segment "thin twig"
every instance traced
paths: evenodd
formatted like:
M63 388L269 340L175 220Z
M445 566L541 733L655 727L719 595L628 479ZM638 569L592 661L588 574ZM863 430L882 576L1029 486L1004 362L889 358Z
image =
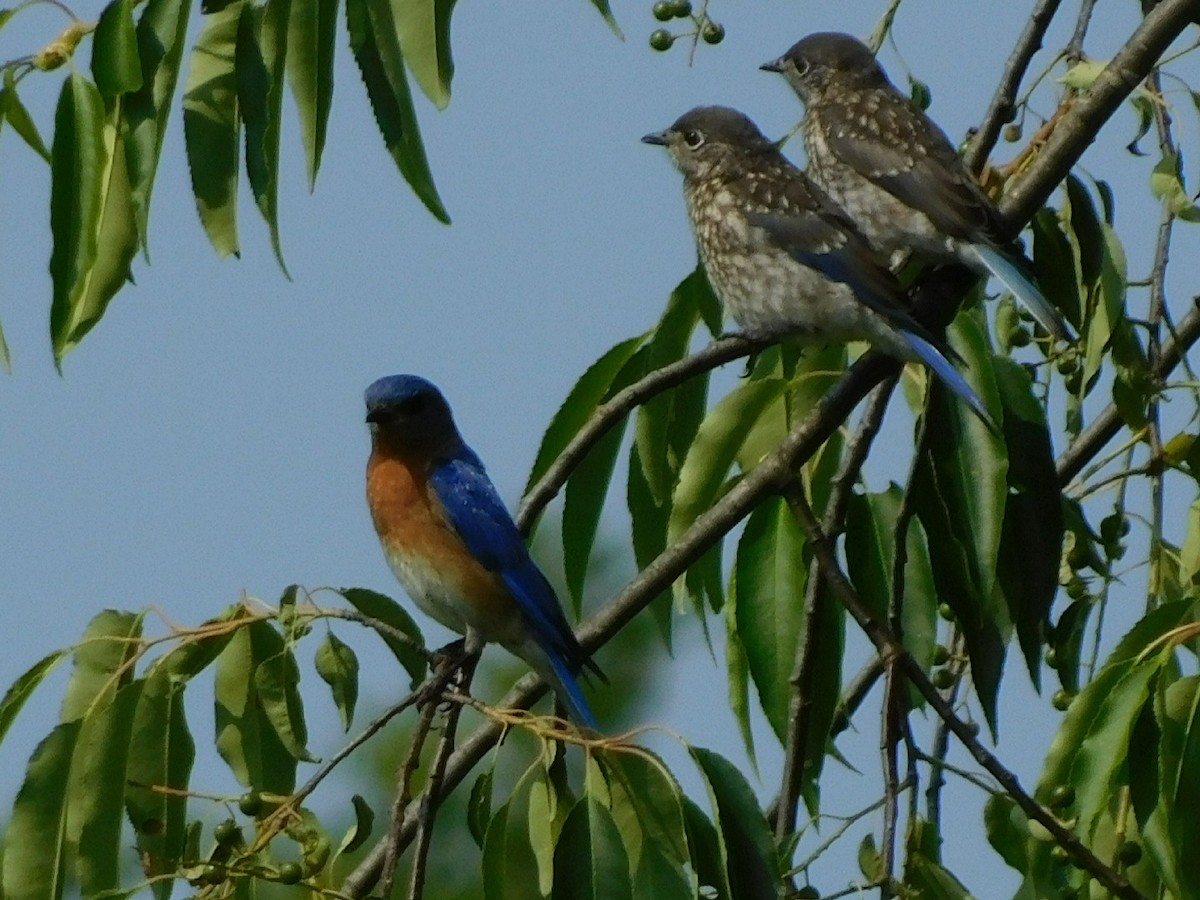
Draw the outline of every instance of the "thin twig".
M810 853L808 857L791 870L796 873L805 871L844 834L859 821L884 805L884 799L880 798L862 809L847 816L841 817L841 824L836 828ZM909 784L901 784L898 789L907 790L913 786Z
M653 371L620 391L598 406L586 424L579 431L538 481L527 492L521 502L515 520L522 532L527 533L542 511L554 497L588 453L621 419L637 406L668 389L731 361L751 354L766 345L738 335L731 335L716 339L705 348L692 355Z
M991 795L996 795L1003 792L994 784L989 784L978 775L948 762L944 759L925 753L918 748L914 748L914 755L916 759L929 765L936 770L949 772L972 784Z
M1014 102L1022 80L1035 54L1041 47L1046 32L1062 0L1040 0L1032 12L1007 62L999 84L983 120L973 136L964 155L964 160L969 170L979 173L996 143L1004 124L1013 120L1016 110Z
M945 695L946 702L952 708L956 705L958 692L962 684L962 678L967 666L965 637L955 627L949 643L951 656L946 666L954 677L952 682ZM936 830L940 830L940 807L941 791L946 783L940 767L935 767L931 773L929 783L926 790L926 820L930 822ZM939 719L935 728L931 758L938 761L944 761L949 751L949 726L945 720Z
M1074 864L1090 873L1104 886L1119 897L1144 900L1144 896L1125 879L1105 864L1046 808L1031 797L1021 786L1016 776L982 745L967 723L958 718L952 707L932 684L917 661L899 644L884 625L872 617L839 567L836 558L811 509L801 496L796 508L811 545L822 566L821 571L838 597L888 663L896 661L938 715L977 761L993 776L1027 816L1041 823Z
M885 678L884 699L881 705L881 733L880 738L884 787L884 819L881 838L881 845L883 877L881 878L880 893L881 900L889 900L894 895L891 886L896 864L896 841L898 817L898 799L897 720L898 702L896 694L903 690L904 683L896 666L889 666Z
M830 736L834 737L849 728L853 716L872 688L884 671L882 659L877 655L870 659L850 681L844 689L842 696L835 710L830 730Z
M431 699L423 708L402 770L396 795L390 810L389 828L384 848L381 888L381 896L387 898L391 897L401 845L401 831L412 796L412 781L420 762L420 757L439 705Z
M1081 0L1081 5L1075 28L1067 47L1066 54L1068 61L1072 63L1080 61L1083 57L1083 46L1089 26L1096 0Z
M814 699L813 683L829 600L824 594L823 582L814 569L810 574L806 586L804 638L798 648L790 681L791 686L784 767L775 819L776 837L780 839L794 831L808 756ZM850 494L881 424L897 380L893 377L873 390L858 429L846 449L843 463L831 489L825 521L825 533L837 533L841 531Z

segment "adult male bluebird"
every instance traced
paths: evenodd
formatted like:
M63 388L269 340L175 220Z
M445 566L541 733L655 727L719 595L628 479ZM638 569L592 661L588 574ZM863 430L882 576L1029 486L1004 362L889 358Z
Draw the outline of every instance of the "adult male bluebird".
M907 312L904 290L844 213L743 114L726 106L692 108L666 130L643 137L643 142L665 146L683 176L686 206L701 258L713 287L724 308L750 338L762 339L789 338L811 343L864 340L900 361L921 361L994 430L996 426L981 400L949 361L953 351Z
M578 642L564 616L553 588L532 560L518 530L476 454L463 442L445 398L431 382L414 375L395 375L376 380L365 392L366 416L373 446L366 470L366 495L373 521L390 567L421 611L465 637L467 650L476 651L487 641L498 643L526 662L553 687L575 721L595 729L596 722L574 676L585 666L600 674Z
M1058 338L1070 339L1068 328L1059 314L1009 257L1021 253L1014 247L1001 248L997 242L999 212L963 162L944 132L892 84L867 46L851 36L838 33L816 33L803 38L779 58L760 67L764 70L781 73L806 106L804 126L809 174L848 214L879 253L892 257L911 249L930 262L957 262L981 274L992 274L1017 297L1046 331Z

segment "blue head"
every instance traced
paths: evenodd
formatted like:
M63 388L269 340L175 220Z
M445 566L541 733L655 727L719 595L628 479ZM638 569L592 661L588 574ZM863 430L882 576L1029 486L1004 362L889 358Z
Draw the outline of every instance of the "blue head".
M454 423L450 408L440 391L429 380L413 375L394 375L378 379L365 391L366 417L374 441L400 453L432 456L454 451L463 443Z

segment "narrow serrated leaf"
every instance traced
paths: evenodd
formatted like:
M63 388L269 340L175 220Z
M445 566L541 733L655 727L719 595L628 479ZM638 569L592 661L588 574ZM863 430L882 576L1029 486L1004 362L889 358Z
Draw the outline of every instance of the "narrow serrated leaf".
M305 151L310 192L314 188L326 140L328 122L332 101L334 82L335 41L337 30L338 0L292 0L287 47L287 74L299 115L301 138Z
M143 616L129 612L109 609L100 612L90 621L73 655L73 669L61 710L61 722L81 720L93 707L108 703L119 687L133 680L132 668L129 664L140 645Z
M2 866L3 894L7 900L59 900L65 891L67 854L66 837L66 794L70 778L72 754L81 724L79 720L62 722L39 744L30 758L23 782L17 794L6 831Z
M427 659L420 649L424 647L423 635L409 614L393 600L385 595L368 589L358 588L342 588L337 591L353 606L367 617L374 619L411 638L412 644L406 643L384 632L378 632L381 638L410 675L412 688L416 686L424 676L427 668Z
M418 84L429 99L440 109L444 109L450 101L450 83L453 73L453 64L449 39L450 19L456 0L413 0L394 6L399 43L405 58Z
M143 83L143 74L139 58L137 37L132 13L134 0L111 0L101 13L93 37L91 70L97 87L102 95L108 98L139 90Z
M609 0L590 0L593 6L601 14L605 21L613 32L619 39L624 40L624 36L612 12Z
M283 258L278 219L278 174L282 108L286 63L289 12L291 0L270 0L262 7L246 6L239 21L235 55L238 109L244 123L246 172L256 203L268 226L272 245L278 264L286 277L290 277Z
M239 254L237 227L237 200L240 122L238 106L238 79L235 61L235 53L244 0L235 0L218 12L211 13L191 50L183 103L186 152L198 214L207 235L219 257Z
M137 51L143 80L140 88L125 97L123 108L126 126L123 136L125 161L135 222L142 247L148 252L148 221L151 196L185 46L191 4L168 0L149 0L136 28Z
M344 731L348 732L351 725L358 696L359 685L358 681L359 665L357 657L352 648L340 640L330 630L316 652L314 661L317 674L329 685L342 722Z
M304 717L302 700L299 691L300 671L292 652L286 649L261 661L255 669L254 682L263 710L282 744L292 756L301 761L312 762L319 761L307 749L307 731Z
M36 688L67 654L68 650L57 650L42 658L22 674L9 688L0 702L0 742L2 742L12 724L28 699Z
M438 194L427 159L407 80L404 61L389 0L346 0L346 17L352 51L358 63L374 114L387 148L407 182L430 212L441 221L449 224L449 217Z
M554 859L554 883L552 897L556 900L598 900L634 898L629 860L613 817L607 808L591 796L585 796L574 807L567 818L555 848Z
M6 120L28 146L45 161L52 164L52 155L41 136L33 119L17 94L13 67L8 67L4 73L4 86L0 93L0 101L3 105Z

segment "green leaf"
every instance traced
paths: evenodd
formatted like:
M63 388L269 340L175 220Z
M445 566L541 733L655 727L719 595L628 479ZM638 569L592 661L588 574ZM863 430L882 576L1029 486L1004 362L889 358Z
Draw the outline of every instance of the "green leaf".
M544 434L525 488L525 495L538 482L584 425L591 419L597 407L614 393L614 381L647 339L648 333L618 343L590 366L572 387L563 403L555 413Z
M1064 74L1058 80L1068 87L1077 90L1086 90L1090 88L1096 79L1107 66L1107 61L1101 60L1082 60L1070 66Z
M726 865L727 853L724 841L713 824L695 802L684 795L683 806L691 860L701 886L711 888L719 898L733 897Z
M477 846L482 850L489 821L492 817L492 798L494 774L494 767L490 767L478 776L470 791L467 810L467 822L469 831Z
M239 254L237 227L237 198L240 124L238 105L238 78L235 62L235 53L244 0L236 0L218 12L211 13L192 49L183 103L186 152L199 217L207 235L219 257Z
M995 707L1010 622L995 577L1007 492L1007 456L1004 445L959 403L938 389L926 417L926 437L912 485L913 507L926 531L937 593L952 606L967 643L973 681L992 731L996 728ZM954 346L975 374L975 387L990 405L996 391L991 362L983 332L973 316L960 315L953 326Z
M686 871L691 865L680 788L659 758L645 751L634 753L614 751L598 753L595 758L602 771L608 788L612 817L629 853L629 866L633 874L633 892L635 897L651 897L661 900L694 897L696 885Z
M666 548L666 536L670 507L668 502L656 499L647 479L636 441L630 448L626 500L631 522L631 536L635 564L639 570L643 569ZM650 602L650 608L668 652L671 648L673 613L670 593L665 591Z
M2 867L3 893L8 900L57 900L63 896L66 879L66 795L71 769L71 760L81 723L76 720L61 723L40 743L30 758L23 783L17 794L6 833Z
M319 676L329 685L342 722L344 731L349 731L351 725L358 696L359 682L358 683L359 665L357 657L352 648L340 640L333 632L329 631L315 654L315 667Z
M123 135L125 160L135 221L142 248L148 248L148 218L152 191L185 45L191 4L170 0L149 0L136 28L137 50L143 81L139 89L124 98L123 111L127 127Z
M1179 765L1167 774L1174 782L1174 815L1170 818L1169 833L1177 852L1179 885L1182 896L1196 896L1200 889L1200 863L1194 851L1200 836L1200 825L1193 814L1195 798L1200 795L1200 695L1193 690L1193 700L1183 743L1178 757ZM1169 790L1172 785L1168 782L1166 786Z
M791 692L790 682L801 634L805 625L805 591L808 569L805 557L805 538L783 498L769 498L751 513L737 547L736 559L737 599L736 627L763 710L781 744L785 743Z
M257 671L261 664L280 657L284 650L283 638L271 625L264 621L254 621L236 632L218 658L215 683L215 720L217 749L242 785L275 794L290 794L295 786L296 760L301 757L292 749L303 750L304 735L293 732L292 747L286 745L280 731L287 732L289 711L286 695L285 674L277 671L263 676L272 692L272 715L268 714L264 700L259 696Z
M738 593L737 570L736 564L731 574L723 612L725 619L726 646L725 651L726 668L729 686L728 694L730 707L738 724L743 743L752 765L757 770L757 760L750 716L750 676L748 658L736 626L739 601Z
M86 898L120 888L120 862L123 849L121 838L128 757L136 713L145 682L140 679L123 686L109 703L97 708L83 720L73 755L68 803L68 835L77 848L76 865L80 890Z
M916 895L926 900L970 900L972 896L963 884L950 872L940 864L920 853L910 853L906 861L905 874L905 885L916 890Z
M612 12L609 0L591 0L592 4L602 16L613 32L619 39L624 40L624 36Z
M603 805L591 796L584 796L567 817L555 849L553 898L567 898L583 900L602 900L633 897L629 860L612 815Z
M304 717L302 701L298 688L300 672L293 653L287 648L261 661L254 671L254 682L263 710L282 744L292 756L301 761L312 762L319 761L306 749L307 733Z
M1064 533L1061 496L1045 409L1033 394L1033 382L1025 368L1010 359L997 356L994 370L1004 409L1003 428L1008 461L1007 478L1008 494L1004 507L1002 532L999 549L997 576L1034 684L1040 686L1041 652L1048 628L1049 612L1057 591Z
M1136 156L1145 156L1147 152L1141 149L1140 142L1146 135L1154 124L1155 102L1147 93L1136 93L1130 98L1130 102L1138 116L1138 126L1135 136L1126 146L1127 151Z
M78 74L71 74L64 83L57 106L52 156L51 223L53 246L50 262L53 291L51 314L51 336L57 364L96 320L86 318L93 310L83 308L89 279L98 256L98 234L104 209L105 187L112 162L104 138L105 109L101 97L94 85Z
M12 371L11 358L8 345L5 338L2 326L0 326L0 368L7 374L11 375ZM2 124L3 114L0 110L0 122ZM2 733L0 733L0 739L2 739Z
M450 101L450 83L453 73L453 64L450 43L450 20L456 0L416 0L393 6L400 47L416 81L428 98L440 109L444 109Z
M564 572L576 613L581 609L588 567L601 515L625 430L625 419L594 445L567 482L563 510L562 528Z
M1029 838L1028 819L1012 799L1005 794L995 793L990 796L985 804L984 813L985 832L989 843L1009 866L1022 873L1028 872L1028 862L1026 847Z
M138 49L138 41L132 14L133 0L111 0L102 12L93 35L92 56L92 72L96 86L102 95L109 98L136 91L142 87L143 78Z
M346 0L346 17L352 51L359 66L372 108L386 146L407 182L431 213L442 222L449 223L449 218L434 184L421 137L404 66L404 57L399 43L391 6L388 0Z
M1092 609L1092 602L1085 598L1074 602L1065 609L1052 629L1050 637L1050 646L1054 648L1056 657L1056 669L1062 688L1072 695L1079 691L1079 668L1082 645L1088 617Z
M286 65L288 22L291 0L269 0L263 7L245 6L239 22L235 54L238 108L245 126L245 152L247 176L258 207L268 225L272 246L279 265L285 276L290 278L283 258L278 223L278 174L282 103Z
M895 532L904 492L893 483L886 491L864 495L851 493L847 507L845 547L848 574L860 597L879 621L886 621L894 588ZM937 610L939 603L925 530L915 518L908 522L901 617L903 645L925 671L929 671L937 635ZM916 707L925 701L913 687L909 692L910 703Z
M488 826L483 849L482 868L485 900L528 900L542 896L539 859L533 848L529 814L529 800L533 779L528 773L518 784L509 800L496 812Z
M1164 201L1175 216L1186 221L1200 221L1200 209L1192 200L1184 186L1181 173L1181 159L1177 153L1168 153L1155 165L1151 175L1151 189L1154 196Z
M67 654L67 650L57 650L44 657L23 673L9 688L0 702L0 742L2 742L13 722L33 692L44 679Z
M422 634L410 615L393 600L385 595L368 589L358 588L342 588L337 591L354 607L365 616L374 619L411 638L412 644L406 643L384 632L379 632L381 638L411 677L411 688L419 684L427 669L427 661L423 652L424 642Z
M697 747L690 747L689 752L702 773L717 818L718 832L723 846L732 898L768 898L778 896L781 878L778 859L768 825L749 785L739 770L730 762L714 752Z
M0 103L4 111L4 117L26 144L46 162L52 164L52 154L41 137L34 121L16 92L16 83L12 67L4 71L4 87L0 91Z
M138 704L130 736L126 776L128 784L125 796L126 811L136 835L138 852L145 865L145 875L149 878L174 872L183 858L187 836L187 790L195 755L195 746L186 721L183 696L186 680L174 677L170 665L156 665L147 677ZM156 900L167 900L171 893L173 879L160 879L152 884ZM172 789L166 794L155 787Z
M1078 268L1073 248L1065 233L1057 212L1049 207L1044 207L1035 215L1031 224L1033 236L1033 266L1037 284L1051 304L1076 328L1080 328L1083 303L1080 288Z
M337 22L338 0L291 0L287 46L287 74L299 115L301 136L306 158L310 191L314 189L326 139L328 121L333 97L335 45Z
M61 721L68 722L82 719L94 708L110 703L118 688L132 681L133 675L130 662L141 645L142 615L109 609L100 612L90 621L81 640L76 646L73 658L74 666L61 710Z

